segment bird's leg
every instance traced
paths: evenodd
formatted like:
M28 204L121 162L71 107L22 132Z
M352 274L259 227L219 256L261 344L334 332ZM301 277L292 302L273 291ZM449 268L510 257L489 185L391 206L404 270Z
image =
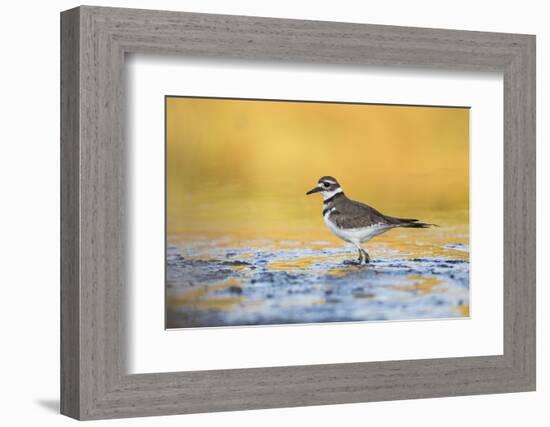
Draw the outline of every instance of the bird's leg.
M361 248L358 248L359 255L358 262L360 264L362 263L363 259L363 252Z
M370 257L367 252L363 249L361 248L360 250L362 253L364 257L364 261L366 265L367 264L370 262Z

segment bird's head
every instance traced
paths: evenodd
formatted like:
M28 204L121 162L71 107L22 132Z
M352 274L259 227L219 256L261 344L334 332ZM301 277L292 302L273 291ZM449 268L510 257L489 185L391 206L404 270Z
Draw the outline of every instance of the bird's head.
M333 177L329 176L322 176L318 181L317 186L312 189L305 194L309 195L314 193L321 192L324 200L326 200L334 196L335 194L342 193L343 191L340 185L337 180Z

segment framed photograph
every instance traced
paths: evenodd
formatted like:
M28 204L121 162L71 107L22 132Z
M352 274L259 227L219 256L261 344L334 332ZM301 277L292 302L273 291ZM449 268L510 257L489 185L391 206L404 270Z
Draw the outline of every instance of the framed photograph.
M535 390L535 36L82 6L61 13L61 234L61 412L76 419L97 419L526 391Z

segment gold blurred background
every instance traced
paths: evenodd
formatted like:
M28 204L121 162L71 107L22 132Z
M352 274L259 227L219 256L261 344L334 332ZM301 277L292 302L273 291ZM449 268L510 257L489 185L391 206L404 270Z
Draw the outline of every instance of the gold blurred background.
M469 108L458 108L263 101L166 97L167 175L167 237L188 233L224 234L242 232L248 236L290 238L305 232L312 238L327 239L328 234L321 216L322 204L320 195L305 196L305 192L316 185L318 178L324 175L332 175L338 179L348 197L364 202L389 215L413 217L443 225L468 224L469 194Z

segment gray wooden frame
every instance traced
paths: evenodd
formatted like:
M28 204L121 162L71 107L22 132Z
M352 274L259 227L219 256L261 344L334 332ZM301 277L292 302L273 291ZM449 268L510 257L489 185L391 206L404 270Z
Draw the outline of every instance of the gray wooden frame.
M94 419L298 406L535 390L535 36L525 35L431 29L110 8L84 6L61 13L61 413L79 419ZM124 61L126 52L179 54L196 57L237 58L331 64L411 66L455 70L490 70L504 73L504 355L493 356L359 363L128 375L125 368L126 207L124 113L125 96Z

